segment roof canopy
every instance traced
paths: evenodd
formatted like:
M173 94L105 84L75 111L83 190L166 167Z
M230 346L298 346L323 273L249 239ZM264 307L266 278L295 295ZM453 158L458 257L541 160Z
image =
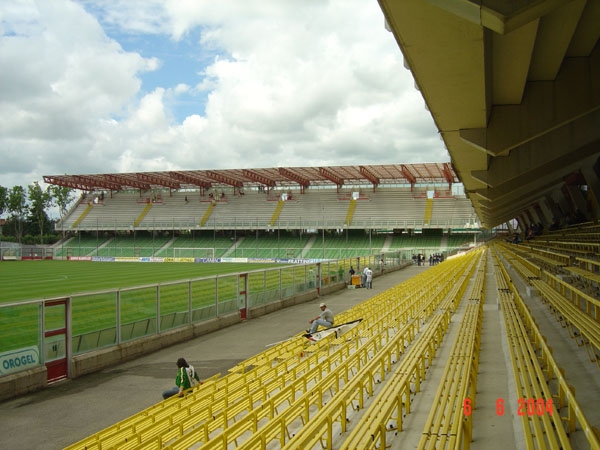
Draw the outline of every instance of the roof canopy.
M43 176L46 183L87 191L98 190L110 190L167 188L172 189L208 188L265 186L271 188L300 186L304 188L311 186L341 186L371 185L376 186L388 184L438 184L445 183L449 185L460 182L450 163L423 163L421 164L403 164L313 167L288 167L237 169L191 170L160 172L147 172L100 174L62 175Z
M386 19L386 26L393 34L409 68L446 145L453 165L484 227L489 228L518 217L536 220L527 213L539 211L550 224L555 204L581 202L583 198L564 196L561 190L569 190L565 180L577 179L581 173L596 199L600 199L600 184L598 176L600 136L600 1L538 0L507 1L483 0L378 0Z

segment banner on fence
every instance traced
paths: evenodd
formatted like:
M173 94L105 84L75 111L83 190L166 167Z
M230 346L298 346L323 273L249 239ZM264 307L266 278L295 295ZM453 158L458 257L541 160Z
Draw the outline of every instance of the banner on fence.
M7 352L0 353L0 376L2 376L33 368L39 366L39 351L37 346L33 346Z
M71 256L67 258L72 261L114 262L172 263L266 263L289 264L311 264L328 261L330 260L315 258L256 258L234 257L222 257L218 258L206 257L124 257L90 256Z

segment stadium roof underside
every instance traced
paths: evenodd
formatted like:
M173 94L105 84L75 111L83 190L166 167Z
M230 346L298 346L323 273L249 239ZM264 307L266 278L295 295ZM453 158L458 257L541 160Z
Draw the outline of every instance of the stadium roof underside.
M565 202L573 208L573 184L586 185L590 190L597 211L600 197L599 173L600 131L600 0L523 0L517 1L481 0L379 0L388 28L393 34L403 54L406 66L411 72L450 154L452 163L484 227L490 228L515 218L531 217L530 210L542 211L547 220L552 220L552 203Z
M447 184L449 189L453 183L460 182L450 163L424 163L422 164L401 164L346 166L255 168L247 169L182 170L178 171L74 175L44 176L45 183L88 191L96 190L155 189L204 189L228 187L240 188L261 186L266 188L324 186L343 187L371 185L375 188L381 185L392 185L404 184L414 186L415 184L434 185Z

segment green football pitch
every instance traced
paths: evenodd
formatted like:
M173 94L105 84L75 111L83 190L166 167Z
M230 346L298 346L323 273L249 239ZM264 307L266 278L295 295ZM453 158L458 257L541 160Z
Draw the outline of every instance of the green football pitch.
M235 298L237 290L236 277L225 275L256 270L256 276L249 275L249 284L259 290L280 287L279 270L264 272L260 270L285 266L275 264L225 263L135 263L64 261L12 261L0 263L0 304L15 303L13 307L0 308L0 353L25 346L34 345L38 342L39 313L36 304L24 304L28 300L36 300L65 297L77 294L86 294L72 302L72 331L75 336L115 327L116 308L114 291L122 289L120 312L122 323L134 323L148 320L156 315L156 290L153 286L160 285L160 314L180 313L188 310L188 287L194 292L193 308L201 308L215 303L216 296L215 275L221 275L218 288L219 298L228 299ZM305 266L288 266L281 274L285 284L295 279L304 280ZM44 318L48 330L64 326L64 317L60 309L56 308ZM186 280L197 280L190 284Z
M80 293L185 280L203 277L278 267L274 264L228 263L139 263L60 261L11 261L0 263L0 303L6 303L37 299L52 298Z

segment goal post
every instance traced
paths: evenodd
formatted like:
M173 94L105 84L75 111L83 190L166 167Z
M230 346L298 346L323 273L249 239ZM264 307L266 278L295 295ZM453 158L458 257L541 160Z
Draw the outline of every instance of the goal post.
M192 257L197 258L208 258L215 259L215 248L191 248L173 247L173 258L188 258Z

